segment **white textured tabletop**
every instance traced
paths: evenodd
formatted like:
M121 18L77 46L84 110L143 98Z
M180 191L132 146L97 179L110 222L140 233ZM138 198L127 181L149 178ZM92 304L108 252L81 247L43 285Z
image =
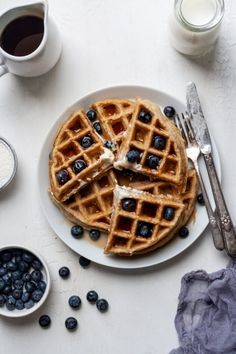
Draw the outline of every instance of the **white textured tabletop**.
M196 243L180 256L154 269L141 272L122 272L110 270L93 264L87 269L80 268L78 256L65 246L49 227L39 205L37 178L37 164L42 145L49 128L63 110L83 95L96 89L118 84L138 84L159 89L184 100L186 83L192 79L197 84L210 128L220 151L223 174L223 188L232 216L236 216L236 190L234 186L236 178L235 134L236 130L236 1L227 0L226 13L219 41L213 53L202 59L190 59L177 53L170 47L167 34L169 14L174 1L154 0L112 0L49 0L50 13L59 26L63 42L63 52L60 62L51 72L40 78L24 79L8 74L0 79L0 133L14 145L19 159L19 170L12 186L0 194L0 246L9 243L18 243L37 249L45 258L49 265L52 277L52 290L44 308L31 317L22 321L0 320L1 345L0 354L78 353L101 354L166 354L178 344L174 323L181 277L187 272L198 269L214 271L226 266L227 257L214 249L210 233L206 231ZM67 316L74 314L67 304L68 297L77 292L83 300L82 308L74 315L79 319L79 329L71 334L65 329L64 322ZM86 302L85 296L89 289L95 289L110 302L110 310L105 314L101 314ZM38 316L44 313L50 314L52 321L51 329L43 330L38 325ZM57 269L66 264L71 270L71 278L65 281L59 278ZM5 0L0 2L0 12L16 4L14 0Z

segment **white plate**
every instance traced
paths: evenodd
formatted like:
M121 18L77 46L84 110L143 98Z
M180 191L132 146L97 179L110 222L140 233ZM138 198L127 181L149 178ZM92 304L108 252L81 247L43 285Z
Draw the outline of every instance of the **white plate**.
M104 255L101 245L101 241L90 241L87 234L81 239L77 240L72 237L70 233L71 223L67 221L57 208L51 201L47 192L49 184L48 171L48 159L55 136L60 126L71 114L75 110L82 107L87 110L93 102L99 100L107 98L130 98L141 97L157 103L162 107L169 105L174 106L178 113L185 111L185 106L182 102L167 94L150 88L139 86L117 86L100 90L87 95L80 99L60 116L50 130L43 145L40 157L38 169L38 182L42 207L46 217L51 227L61 239L64 242L72 249L79 254L99 264L110 267L122 269L134 269L143 268L159 264L172 258L179 254L193 244L202 233L208 224L208 218L204 207L197 205L195 222L189 225L190 234L185 240L177 237L164 247L148 254L137 257L120 257ZM215 163L219 178L221 178L221 171L219 155L213 140L213 151ZM206 184L208 192L210 188L204 164L201 167ZM210 196L211 202L213 202L212 194Z

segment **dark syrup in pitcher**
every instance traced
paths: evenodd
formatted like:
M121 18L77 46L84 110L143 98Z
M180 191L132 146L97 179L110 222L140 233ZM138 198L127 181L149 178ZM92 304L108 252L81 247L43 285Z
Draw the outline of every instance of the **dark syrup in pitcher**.
M38 17L34 16L23 16L14 20L7 25L3 31L0 40L0 45L4 51L12 55L17 56L23 56L28 55L35 51L38 47L43 39L44 31L44 22L43 18Z

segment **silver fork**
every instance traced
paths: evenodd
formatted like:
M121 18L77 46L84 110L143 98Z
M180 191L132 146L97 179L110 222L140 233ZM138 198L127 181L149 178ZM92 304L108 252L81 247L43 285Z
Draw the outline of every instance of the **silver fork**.
M200 150L196 141L194 135L190 122L187 116L186 117L182 112L181 116L176 115L175 120L175 125L179 128L186 143L186 151L188 159L191 160L198 176L199 182L201 189L208 216L214 243L216 249L221 250L225 249L223 239L220 227L220 223L218 219L217 221L218 216L213 212L205 186L199 167L198 162L198 158L200 154Z

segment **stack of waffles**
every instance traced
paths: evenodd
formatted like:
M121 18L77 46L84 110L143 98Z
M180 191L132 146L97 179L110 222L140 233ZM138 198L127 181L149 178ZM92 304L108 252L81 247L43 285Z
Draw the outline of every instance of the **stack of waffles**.
M146 253L158 248L170 241L176 234L178 230L188 222L194 211L197 189L197 180L195 171L189 167L184 143L180 133L171 120L164 115L158 106L147 100L109 99L93 103L87 114L82 109L75 112L61 127L54 141L49 160L50 194L53 201L66 217L73 222L82 224L85 228L98 228L108 234L105 253L125 256Z

